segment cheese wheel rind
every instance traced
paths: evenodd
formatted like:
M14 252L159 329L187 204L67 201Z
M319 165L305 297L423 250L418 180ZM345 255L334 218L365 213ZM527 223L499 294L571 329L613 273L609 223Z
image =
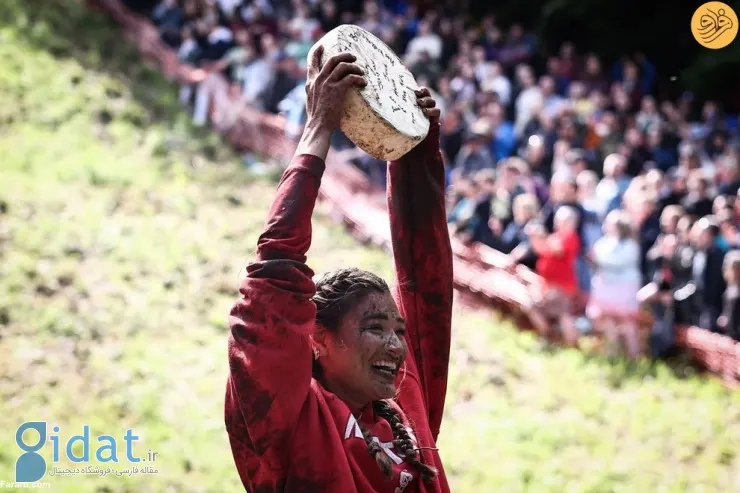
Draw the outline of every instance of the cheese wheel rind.
M386 44L369 32L355 25L341 25L323 36L317 43L323 46L321 65L334 55L348 51L357 57L356 64L363 69L367 83L365 88L350 88L346 94L340 125L341 129L353 143L368 154L380 160L395 160L405 155L425 138L429 131L430 123L416 102L415 90L419 88L412 74Z

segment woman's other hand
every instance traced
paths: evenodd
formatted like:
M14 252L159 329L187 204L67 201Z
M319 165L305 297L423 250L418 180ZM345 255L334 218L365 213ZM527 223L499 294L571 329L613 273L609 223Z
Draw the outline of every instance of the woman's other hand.
M431 124L435 124L439 123L440 117L440 109L436 107L436 100L432 97L429 89L425 87L422 87L414 91L417 99L417 103L422 109L422 111L429 120Z

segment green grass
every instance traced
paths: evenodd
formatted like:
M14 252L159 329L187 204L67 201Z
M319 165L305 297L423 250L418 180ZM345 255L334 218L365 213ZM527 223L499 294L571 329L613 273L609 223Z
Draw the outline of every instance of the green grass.
M92 435L108 433L121 437L128 427L140 434L139 454L151 449L159 453L156 464L160 474L127 478L85 476L48 478L55 492L221 492L241 490L223 425L223 395L227 369L225 316L236 295L238 273L253 251L276 182L250 175L217 136L193 130L175 100L176 88L140 63L112 24L72 0L46 1L4 0L0 4L0 234L0 480L12 481L18 450L14 441L15 430L23 421L41 419L60 426L62 441L89 423ZM454 346L448 404L440 445L454 492L723 492L740 490L740 394L727 391L716 381L685 372L679 379L668 367L630 366L571 351L544 350L531 335L520 333L488 311L474 312L457 308L454 320ZM391 278L390 257L381 251L360 247L340 228L321 215L316 218L310 264L318 271L354 264Z

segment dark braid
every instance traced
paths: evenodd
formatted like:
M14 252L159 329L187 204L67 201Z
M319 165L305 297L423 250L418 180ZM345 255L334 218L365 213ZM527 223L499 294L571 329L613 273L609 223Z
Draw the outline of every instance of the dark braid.
M368 448L368 452L376 461L381 471L389 480L393 478L392 462L390 458L382 449L377 439L369 433L366 427L360 424L360 429L366 442Z
M424 481L429 482L436 478L438 472L437 469L421 462L418 450L414 448L413 442L399 412L385 400L373 401L373 409L377 415L389 422L393 431L394 439L394 444L397 449L401 451L406 461L419 472Z
M312 299L317 307L316 324L332 332L336 331L342 318L357 300L371 292L389 292L389 287L384 280L372 273L354 268L348 268L329 273L316 280L316 293ZM373 401L373 409L378 416L388 421L393 431L394 445L403 455L408 463L417 470L425 481L430 481L438 475L436 469L421 462L409 434L398 413L387 401ZM392 479L393 472L391 459L385 454L376 438L367 432L367 429L360 424L360 428L367 444L369 454L374 457L380 469L387 478ZM321 380L321 367L318 361L314 359L313 372L316 379Z

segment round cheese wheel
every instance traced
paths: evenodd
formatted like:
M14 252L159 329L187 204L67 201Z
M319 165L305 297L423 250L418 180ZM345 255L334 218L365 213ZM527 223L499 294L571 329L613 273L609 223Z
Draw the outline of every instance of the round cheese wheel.
M365 88L351 88L346 95L340 128L354 144L371 156L381 160L395 160L406 154L423 140L429 132L430 125L429 121L417 104L414 91L419 88L413 76L391 49L382 41L371 33L355 25L341 25L323 36L317 43L323 45L322 66L331 56L348 51L357 57L356 64L363 69L367 83Z

